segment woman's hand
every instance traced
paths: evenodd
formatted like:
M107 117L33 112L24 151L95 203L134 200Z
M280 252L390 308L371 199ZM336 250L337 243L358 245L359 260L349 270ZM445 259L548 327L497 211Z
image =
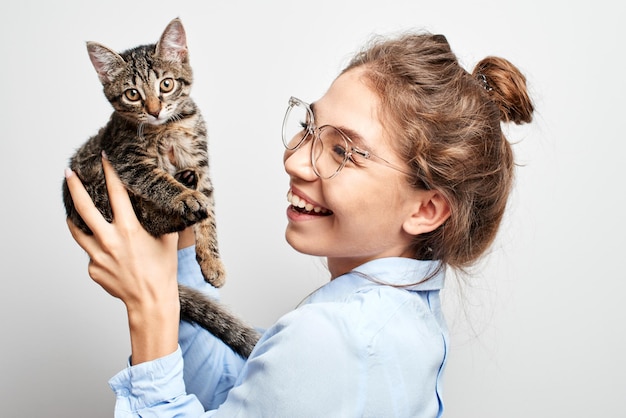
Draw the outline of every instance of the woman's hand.
M180 311L176 278L177 270L177 252L178 234L174 233L155 238L145 231L135 216L127 191L107 159L103 157L103 164L113 215L113 223L108 223L97 209L77 176L68 170L65 177L77 211L92 231L94 235L87 235L68 220L68 225L73 237L90 257L88 272L92 279L112 295L122 300L127 308L130 328L133 364L161 357L175 351L178 343L178 326Z

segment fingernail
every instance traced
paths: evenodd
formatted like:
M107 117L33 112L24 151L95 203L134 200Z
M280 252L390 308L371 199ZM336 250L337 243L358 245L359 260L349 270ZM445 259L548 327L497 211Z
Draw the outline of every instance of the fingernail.
M101 153L101 154L103 158L108 160L108 157L105 151L103 149Z
M75 173L69 168L65 168L65 177L66 179L72 177Z

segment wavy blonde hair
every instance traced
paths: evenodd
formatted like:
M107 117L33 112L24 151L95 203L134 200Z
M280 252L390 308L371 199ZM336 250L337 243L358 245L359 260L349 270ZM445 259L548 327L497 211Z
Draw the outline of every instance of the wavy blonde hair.
M416 236L412 245L415 258L439 260L446 265L462 270L471 265L484 253L494 240L505 210L514 175L514 161L511 146L501 131L501 122L513 122L517 124L531 121L534 108L527 91L525 76L512 64L503 58L487 57L478 63L471 74L462 68L444 36L423 33L403 35L394 39L377 39L357 54L343 71L361 66L374 91L380 96L383 122L394 141L392 145L416 174L410 181L414 187L438 190L450 204L451 215L441 226L432 232Z

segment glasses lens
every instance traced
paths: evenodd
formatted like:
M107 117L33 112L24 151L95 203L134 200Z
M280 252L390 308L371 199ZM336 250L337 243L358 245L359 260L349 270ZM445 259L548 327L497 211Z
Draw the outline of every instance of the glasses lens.
M283 144L287 149L292 150L298 147L307 133L307 129L310 119L307 109L305 106L296 102L292 102L289 107L285 115L285 118L283 122L282 136Z
M349 155L348 144L344 136L335 128L331 126L325 126L320 128L317 140L313 142L312 159L313 166L316 172L320 177L328 179L333 177L339 172L346 162Z

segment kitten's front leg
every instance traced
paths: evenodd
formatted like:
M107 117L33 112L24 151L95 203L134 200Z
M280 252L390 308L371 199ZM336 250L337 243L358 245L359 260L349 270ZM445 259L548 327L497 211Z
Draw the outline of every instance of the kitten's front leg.
M149 161L144 161L133 163L116 164L116 169L121 179L133 194L149 202L164 212L178 216L187 227L208 217L208 208L212 205L210 197L199 191L188 188L164 170Z

